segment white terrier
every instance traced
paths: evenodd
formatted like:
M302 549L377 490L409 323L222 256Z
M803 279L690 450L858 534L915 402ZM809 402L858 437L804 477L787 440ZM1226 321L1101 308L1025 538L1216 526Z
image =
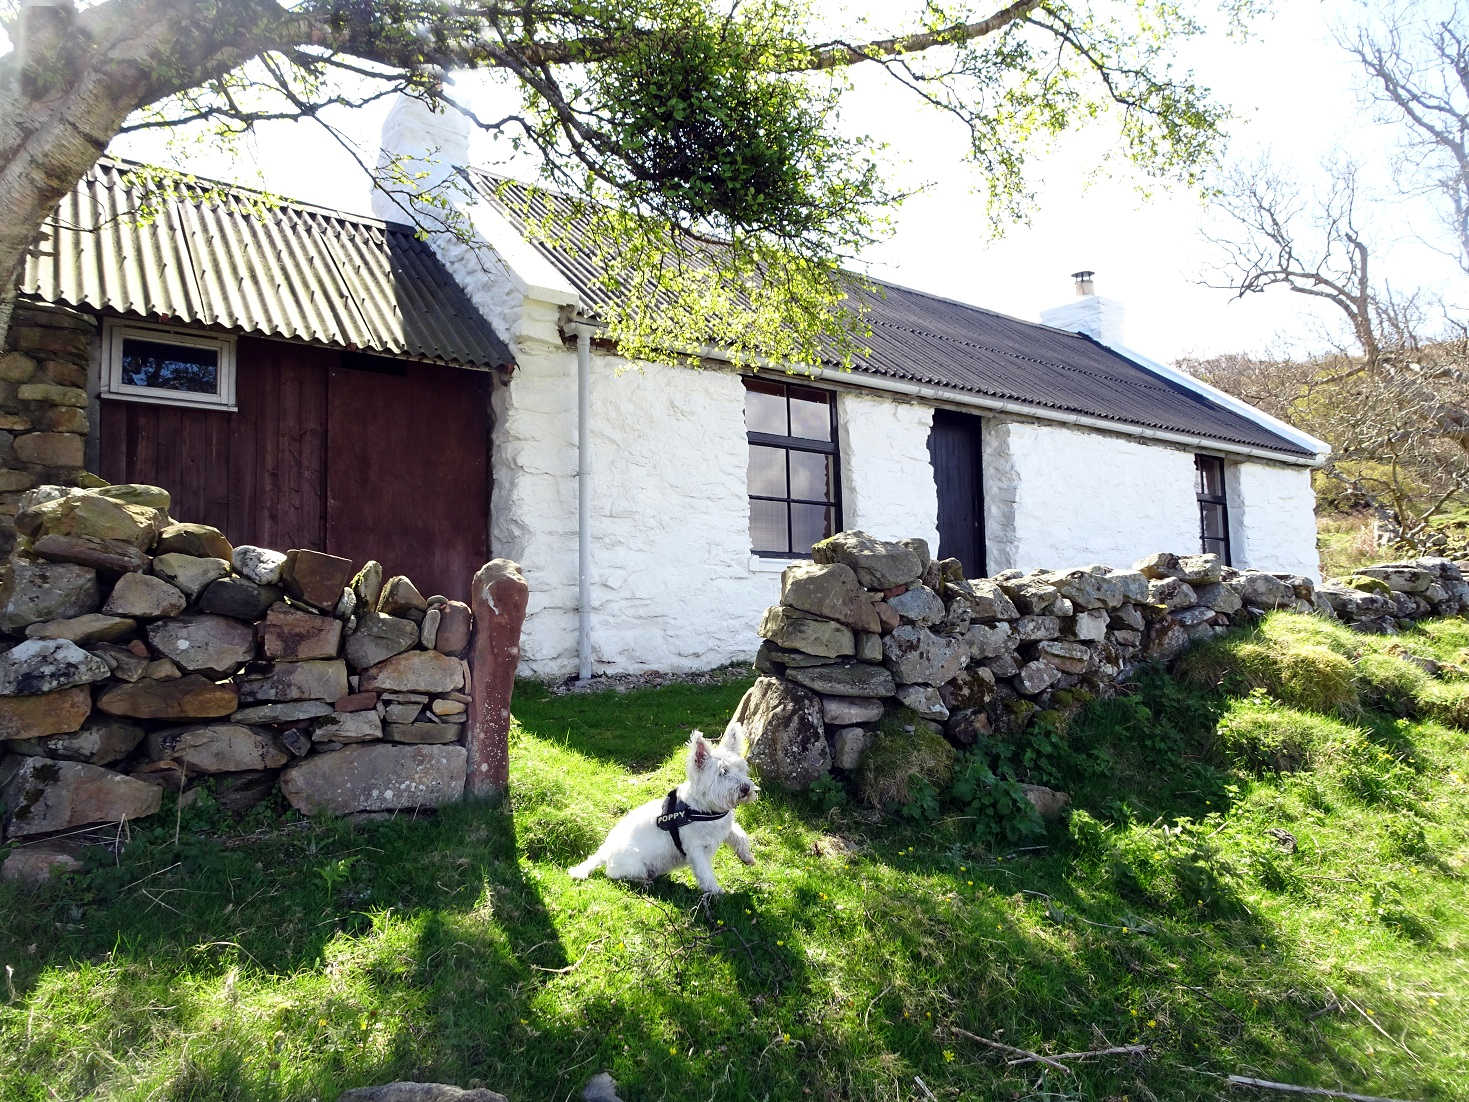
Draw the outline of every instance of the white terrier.
M574 879L585 879L600 866L611 879L647 881L689 863L701 890L710 895L723 892L714 875L712 859L722 844L727 844L746 865L754 864L748 836L734 820L734 807L757 798L759 790L749 777L747 760L741 755L742 729L732 723L717 747L696 730L691 735L686 781L669 793L631 810L612 829L603 843L589 859L567 870Z

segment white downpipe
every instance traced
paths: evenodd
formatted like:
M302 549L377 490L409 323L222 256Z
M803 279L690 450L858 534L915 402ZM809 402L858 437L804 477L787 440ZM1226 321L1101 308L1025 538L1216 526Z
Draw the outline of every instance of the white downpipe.
M586 682L592 674L590 579L590 534L589 530L591 458L589 444L590 343L593 326L585 323L573 323L572 327L577 339L577 395L578 401L577 442L578 574L578 679Z

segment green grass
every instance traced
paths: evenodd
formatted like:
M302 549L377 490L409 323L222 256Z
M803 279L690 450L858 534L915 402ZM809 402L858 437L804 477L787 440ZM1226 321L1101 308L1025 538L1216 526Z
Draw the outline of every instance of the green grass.
M1133 694L1090 704L1028 767L1075 794L1073 821L1020 848L989 848L950 806L921 822L880 820L853 802L770 797L740 812L756 848L754 868L721 854L715 865L728 894L703 906L686 869L646 890L565 875L621 812L675 783L689 727L718 732L745 684L582 696L518 688L510 802L374 823L302 822L253 831L203 806L184 811L182 844L174 847L172 817L83 875L34 893L0 887L0 964L14 966L13 996L0 995L0 1098L333 1099L345 1087L405 1078L488 1085L518 1102L572 1099L590 1074L609 1069L633 1099L921 1099L915 1075L940 1099L1213 1099L1230 1093L1218 1077L1230 1073L1418 1100L1469 1098L1469 737L1443 699L1461 699L1469 623L1436 624L1398 639L1349 635L1308 617L1278 615L1197 655L1190 684L1147 675ZM1329 714L1284 704L1270 692L1293 681L1244 649L1328 651L1354 668L1355 706L1328 693ZM1146 1057L1071 1063L1074 1074L1006 1062L950 1028L1049 1053L1142 1042ZM1448 662L1451 680L1418 680L1378 658L1410 652Z
M1317 543L1323 578L1350 574L1360 567L1384 560L1391 552L1377 546L1374 539L1372 516L1368 511L1346 512L1320 512L1317 517Z

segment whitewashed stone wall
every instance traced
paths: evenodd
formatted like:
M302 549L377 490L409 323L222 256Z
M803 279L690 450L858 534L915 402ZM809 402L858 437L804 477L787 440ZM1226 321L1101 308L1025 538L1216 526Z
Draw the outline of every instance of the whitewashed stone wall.
M1231 549L1235 567L1299 574L1320 581L1320 567L1314 512L1315 500L1309 469L1256 462L1226 463L1226 487L1231 523Z
M591 577L594 672L706 669L745 656L756 641L751 626L778 592L781 563L749 555L744 389L735 371L639 364L594 352L592 368ZM1195 547L1199 538L1193 452L1097 433L987 418L985 424L986 513L991 571L1042 568L1056 563L1134 561L1156 546ZM552 341L556 331L550 314L519 336L518 366L509 386L497 393L492 516L494 553L520 561L532 588L523 641L523 674L548 678L567 676L577 668L576 359L574 349ZM937 547L936 493L927 445L933 408L841 389L838 400L845 528L861 528L881 537L916 531ZM1317 577L1309 473L1261 463L1228 463L1228 485L1236 564Z
M593 671L700 670L745 657L758 641L753 630L761 610L778 596L781 561L755 559L749 552L744 388L735 371L639 364L594 351L591 375L591 574ZM495 554L516 558L531 585L531 596L522 642L522 673L538 677L564 677L577 667L576 352L522 332L512 383L496 395L492 535ZM843 471L844 525L888 532L920 531L936 542L936 497L927 449L931 407L842 391L837 404Z
M984 427L984 465L989 569L993 572L1012 568L1035 569L1068 562L1132 562L1159 546L1193 548L1199 541L1193 453L1099 433L987 418Z
M496 389L493 410L491 533L492 553L504 557L518 553L530 590L521 646L523 672L547 675L558 671L543 664L567 657L556 653L570 640L570 663L574 669L577 626L576 437L576 364L574 350L519 341L516 369L509 386Z
M839 436L843 477L843 527L864 530L880 539L894 540L915 534L937 547L937 498L928 448L934 410L930 406L853 392L842 392L838 401Z

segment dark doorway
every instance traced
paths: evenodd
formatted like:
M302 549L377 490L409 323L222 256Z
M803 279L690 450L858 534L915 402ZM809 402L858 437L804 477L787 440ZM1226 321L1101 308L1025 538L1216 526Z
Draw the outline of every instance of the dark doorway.
M938 500L939 558L957 558L963 563L966 577L981 577L987 573L985 540L982 462L982 422L979 417L936 409L929 444Z
M406 573L424 593L465 599L473 573L488 559L489 467L489 378L485 373L241 337L237 351L237 413L104 399L101 420L100 474L109 481L155 483L172 492L176 518L214 525L237 544L251 543L278 549L307 548L350 557L359 565L369 557L381 560L387 574Z

